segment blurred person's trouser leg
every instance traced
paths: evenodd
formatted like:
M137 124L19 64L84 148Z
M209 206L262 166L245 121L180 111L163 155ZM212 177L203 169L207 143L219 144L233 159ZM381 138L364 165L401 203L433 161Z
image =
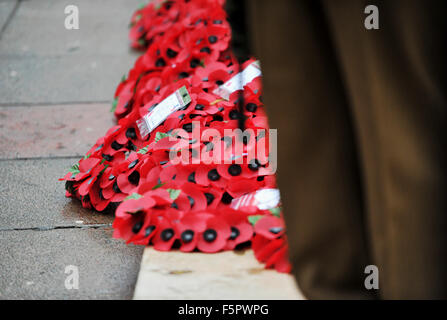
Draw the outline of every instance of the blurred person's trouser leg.
M355 298L370 296L368 291L358 292L363 283L363 267L370 263L364 238L360 181L358 175L356 154L347 100L326 30L318 7L299 1L254 1L254 31L253 38L263 71L264 100L269 116L270 127L278 129L278 176L285 209L292 260L299 283L308 298L334 298L338 297Z
M278 128L278 178L283 200L294 272L300 287L308 298L367 298L376 293L383 298L447 298L447 231L446 142L443 131L447 124L446 79L446 36L445 2L400 0L367 2L358 0L318 1L288 0L248 0L254 50L261 60L264 77L264 99L272 128ZM367 291L364 286L364 267L369 264L377 265L380 273L380 290ZM378 5L380 30L366 30L364 26L364 8L369 4Z

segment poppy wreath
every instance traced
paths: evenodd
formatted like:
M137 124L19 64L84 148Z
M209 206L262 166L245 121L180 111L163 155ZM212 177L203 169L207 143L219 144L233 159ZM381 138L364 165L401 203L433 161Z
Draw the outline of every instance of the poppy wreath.
M74 164L61 180L65 180L66 196L79 199L84 207L105 213L115 213L114 237L124 239L128 244L153 245L155 249L165 251L175 248L185 252L196 250L209 253L230 250L251 244L256 258L268 268L274 268L281 272L290 272L287 243L279 199L268 206L255 202L257 192L277 190L275 175L269 164L269 146L268 123L261 99L261 76L256 77L224 98L215 91L237 74L254 63L256 59L249 59L240 66L229 48L231 32L221 0L177 0L173 1L154 1L136 11L132 17L129 34L132 47L144 50L126 77L122 79L116 90L112 109L118 121L94 145L79 162ZM157 111L157 106L178 90L186 90L189 98L187 105L173 111L146 135L142 135L138 122L149 113ZM241 117L250 134L242 136L236 134ZM238 107L241 94L244 102L243 113ZM254 148L262 148L261 156L253 155ZM235 149L242 151L235 157ZM204 132L213 132L205 138Z

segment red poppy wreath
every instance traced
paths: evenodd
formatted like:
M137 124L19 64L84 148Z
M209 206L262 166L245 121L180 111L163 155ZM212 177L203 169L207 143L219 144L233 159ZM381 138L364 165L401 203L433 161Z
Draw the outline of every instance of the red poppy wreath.
M224 0L175 0L171 1L154 1L136 11L131 20L130 37L132 47L145 51L117 87L112 108L118 122L102 136L80 161L72 166L65 177L67 196L80 199L83 206L101 212L115 212L114 236L133 244L153 245L155 249L165 251L175 248L185 252L197 250L209 253L233 249L251 244L257 259L268 267L283 272L290 272L287 244L274 170L269 160L272 140L261 98L261 75L258 62L252 58L240 65L230 49L231 31L223 6ZM244 120L244 132L239 129L240 119ZM243 109L238 107L242 95Z

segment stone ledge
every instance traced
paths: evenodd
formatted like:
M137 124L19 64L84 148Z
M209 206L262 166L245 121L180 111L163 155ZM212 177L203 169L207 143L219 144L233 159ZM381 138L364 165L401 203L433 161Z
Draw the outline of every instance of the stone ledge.
M196 299L201 300L214 299L218 300L225 299L252 299L256 300L271 299L304 299L291 275L279 273L273 270L266 270L255 258L252 250L236 251L227 251L215 254L195 253L183 253L178 251L164 252L157 251L148 246L144 251L133 299L139 300L148 299Z

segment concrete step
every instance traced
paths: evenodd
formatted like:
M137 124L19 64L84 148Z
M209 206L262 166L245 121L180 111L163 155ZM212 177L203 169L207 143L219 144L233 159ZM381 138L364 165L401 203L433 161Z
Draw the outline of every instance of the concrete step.
M138 278L133 298L137 300L150 299L197 299L201 300L214 299L252 299L256 300L271 299L304 299L293 278L290 274L279 273L273 270L266 270L255 258L252 249L240 251L228 251L212 254L201 253L197 252L191 253L183 253L178 251L164 252L157 251L148 246L144 251L142 259Z

